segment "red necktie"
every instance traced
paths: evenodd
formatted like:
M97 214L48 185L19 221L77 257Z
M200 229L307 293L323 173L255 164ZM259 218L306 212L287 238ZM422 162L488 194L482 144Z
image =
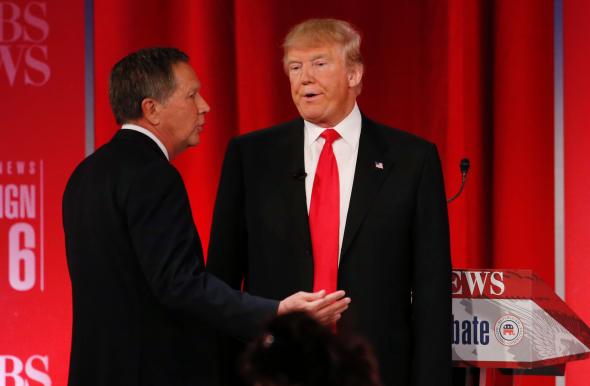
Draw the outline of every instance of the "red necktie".
M337 163L333 152L332 143L341 136L333 129L327 129L322 132L321 136L325 141L317 164L312 191L309 217L312 246L314 261L314 291L325 289L328 294L337 290L337 280L339 245L339 217L340 212L339 177Z

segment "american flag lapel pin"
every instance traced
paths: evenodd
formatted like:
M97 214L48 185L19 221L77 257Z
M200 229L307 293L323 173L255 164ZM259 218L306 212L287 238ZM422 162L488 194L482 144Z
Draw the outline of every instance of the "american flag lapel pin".
M376 169L383 170L384 168L384 166L382 162L376 161L375 161L374 165Z

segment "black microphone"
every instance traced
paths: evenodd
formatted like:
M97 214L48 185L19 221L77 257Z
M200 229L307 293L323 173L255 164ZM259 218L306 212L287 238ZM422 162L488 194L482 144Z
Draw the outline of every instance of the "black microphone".
M299 169L295 171L294 171L292 175L295 180L301 181L305 179L307 175L307 174L304 169Z
M458 198L461 194L464 188L466 181L468 172L470 168L470 161L468 158L464 158L460 160L461 181L461 185L459 190L455 195L448 199L447 200L447 204L453 201Z
M467 158L463 158L460 162L460 167L461 173L463 177L466 177L470 167L470 160Z

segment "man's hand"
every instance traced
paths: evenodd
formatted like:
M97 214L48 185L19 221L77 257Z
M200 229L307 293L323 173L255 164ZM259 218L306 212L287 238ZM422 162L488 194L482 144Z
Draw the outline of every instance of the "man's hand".
M325 291L323 290L313 293L303 292L301 291L286 298L279 303L278 314L279 315L295 311L303 311L308 313L320 322L326 325L330 325L340 319L342 313L347 309L351 299L344 296L345 292L341 290L325 296Z

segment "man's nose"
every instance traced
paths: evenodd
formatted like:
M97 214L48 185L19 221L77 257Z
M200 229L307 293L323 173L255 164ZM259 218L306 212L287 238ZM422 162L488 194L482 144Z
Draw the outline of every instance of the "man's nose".
M197 103L198 111L200 114L204 114L209 112L210 111L210 107L206 101L201 95Z
M307 65L303 65L302 68L301 76L301 80L302 84L308 84L313 83L314 78L311 66Z

